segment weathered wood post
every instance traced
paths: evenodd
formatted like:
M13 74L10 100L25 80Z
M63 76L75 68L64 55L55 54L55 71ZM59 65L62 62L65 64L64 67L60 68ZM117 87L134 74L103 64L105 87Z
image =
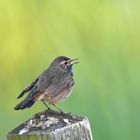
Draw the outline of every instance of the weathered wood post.
M35 115L30 119L24 123L20 125L7 134L7 136L8 140L93 140L90 125L88 120L86 117L82 117L70 114L71 113L62 113L55 111L49 111L49 110L37 114Z

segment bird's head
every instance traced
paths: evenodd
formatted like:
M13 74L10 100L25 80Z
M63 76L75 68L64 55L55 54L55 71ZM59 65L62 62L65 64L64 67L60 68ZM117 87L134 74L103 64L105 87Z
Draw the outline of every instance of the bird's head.
M72 59L64 56L60 56L56 58L51 64L51 66L55 66L59 69L65 71L73 72L72 71L72 66L75 64L80 63L77 61L75 61L79 59Z

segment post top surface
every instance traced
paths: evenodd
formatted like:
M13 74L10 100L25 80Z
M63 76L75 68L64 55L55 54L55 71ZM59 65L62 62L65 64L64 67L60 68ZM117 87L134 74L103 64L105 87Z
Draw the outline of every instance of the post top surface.
M51 111L48 110L41 112L35 115L31 118L14 129L7 134L10 135L18 135L38 133L38 134L42 133L44 134L49 133L56 130L57 129L71 125L81 121L86 118L84 117L83 117L71 114L72 113L61 113L57 111Z

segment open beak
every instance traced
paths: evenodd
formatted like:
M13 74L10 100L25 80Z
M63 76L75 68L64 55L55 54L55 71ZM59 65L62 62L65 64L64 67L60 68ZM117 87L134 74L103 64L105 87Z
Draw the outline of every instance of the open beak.
M70 65L77 64L80 62L75 60L78 60L78 58L75 59L70 59L69 61Z

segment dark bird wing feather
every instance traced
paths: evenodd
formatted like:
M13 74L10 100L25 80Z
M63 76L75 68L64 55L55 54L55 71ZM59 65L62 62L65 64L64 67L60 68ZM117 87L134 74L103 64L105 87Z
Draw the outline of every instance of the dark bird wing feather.
M40 78L36 78L33 82L28 85L19 95L17 98L17 99L21 98L24 94L28 92L32 89L39 79Z

